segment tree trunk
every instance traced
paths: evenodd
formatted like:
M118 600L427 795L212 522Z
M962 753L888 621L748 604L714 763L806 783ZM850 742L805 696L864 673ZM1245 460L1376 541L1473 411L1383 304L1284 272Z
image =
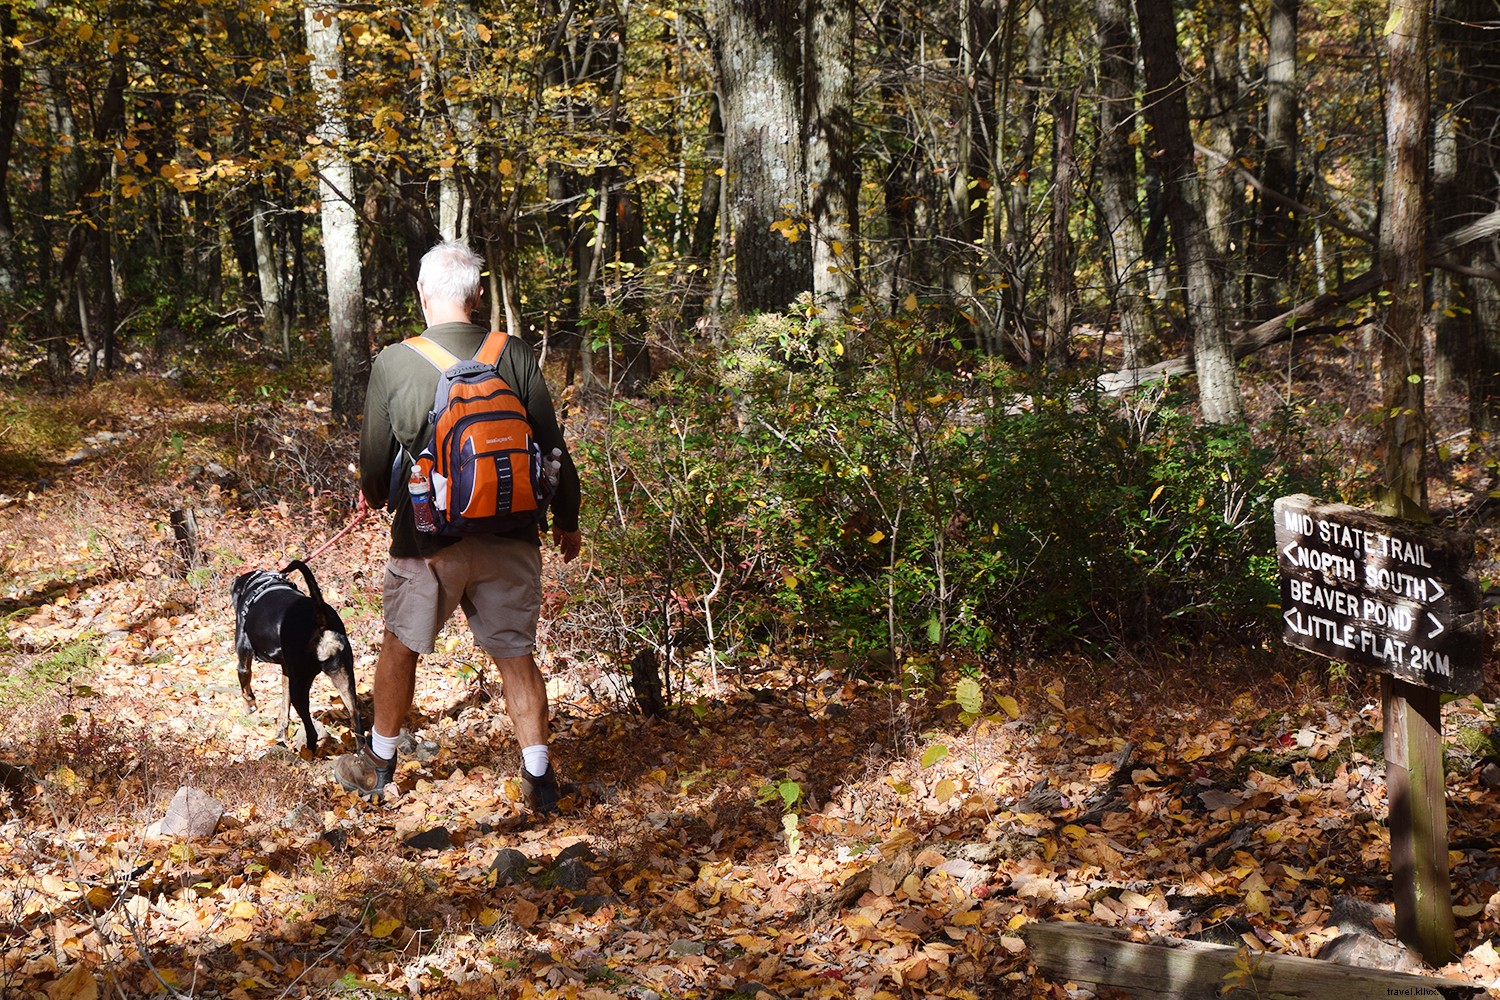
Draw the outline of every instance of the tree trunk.
M1241 31L1241 5L1210 0L1203 11L1207 35L1208 83L1205 94L1207 104L1203 118L1207 147L1216 152L1215 163L1238 163L1243 148L1240 70ZM1207 182L1203 185L1205 219L1214 256L1220 263L1227 279L1243 272L1230 262L1240 259L1245 208L1244 187L1232 171L1209 164L1206 171ZM1232 326L1240 326L1244 311L1244 294L1239 278L1224 281L1222 292L1225 321Z
M1157 338L1151 315L1137 193L1139 175L1134 137L1136 133L1136 54L1125 0L1096 0L1099 42L1098 170L1097 201L1107 279L1118 314L1122 345L1122 369L1134 369L1152 360L1157 350Z
M1146 84L1145 104L1152 129L1152 155L1160 161L1165 205L1178 264L1185 286L1187 326L1199 381L1200 405L1204 420L1212 424L1243 423L1243 409L1235 364L1230 348L1222 296L1226 276L1208 235L1187 112L1186 85L1176 51L1176 32L1172 0L1136 0Z
M982 58L991 33L984 28L987 13L983 0L960 0L958 7L958 78L949 118L954 124L954 143L941 173L945 181L946 205L941 257L944 281L957 322L977 341L980 334L972 322L963 318L976 315L981 287L985 286L980 251L983 244L985 217L984 208L992 183L989 167L990 151L984 138L994 132L986 120L986 108L981 101Z
M1045 70L1046 46L1046 23L1040 4L1026 8L1024 24L1025 66L1021 79L1022 90L1019 120L996 132L997 150L1012 128L1019 134L1014 157L1004 168L1006 181L1004 189L993 194L996 213L1004 200L1003 237L999 216L994 219L992 238L998 242L996 257L1002 267L997 314L1006 348L1015 353L1023 363L1030 364L1036 359L1025 309L1031 269L1031 201L1030 176L1036 156L1041 89ZM1013 17L1019 5L1007 5L1006 17Z
M312 3L303 9L310 73L319 108L319 122L316 132L323 153L319 170L320 210L331 341L333 413L350 424L362 415L370 356L365 320L357 210L354 203L354 171L344 147L347 141L347 125L342 112L342 59L337 7Z
M21 270L16 248L14 223L8 189L8 179L21 101L22 74L18 51L10 44L18 31L11 6L0 7L0 54L0 292L11 293L20 283Z
M699 202L689 248L689 255L700 262L708 260L712 255L719 225L724 147L724 130L717 93L711 95L710 115L704 155L703 179L700 190Z
M807 95L806 153L814 303L834 317L843 317L856 292L858 189L854 155L854 6L852 0L808 0L807 54L805 58Z
M898 127L887 137L886 154L889 164L882 178L882 200L885 247L870 254L870 259L883 259L883 265L866 268L867 280L879 289L872 289L872 296L892 308L908 294L924 293L934 284L933 254L920 244L931 235L933 205L925 193L931 186L930 161L927 133L915 119L903 86L917 61L910 36L921 29L909 30L895 4L883 6L880 20L881 48L887 60L879 75L879 98L882 115Z
M1422 326L1426 311L1424 281L1429 102L1427 73L1429 18L1426 0L1392 0L1386 40L1388 63L1386 140L1388 153L1383 192L1380 253L1388 305L1382 324L1381 378L1384 412L1384 480L1394 504L1426 508L1425 450L1425 395Z
M259 286L262 317L262 344L280 351L284 357L290 358L289 329L282 303L282 288L279 258L267 218L270 206L265 200L257 198L254 203L252 221L256 266Z
M1074 249L1070 228L1078 170L1074 149L1078 96L1077 91L1070 93L1057 93L1054 98L1054 157L1052 195L1053 206L1048 258L1048 288L1045 330L1045 356L1048 365L1059 365L1067 360L1071 338L1072 305L1075 294Z
M1260 181L1266 189L1293 198L1298 196L1297 174L1299 106L1296 67L1298 34L1297 27L1300 0L1271 0L1268 32L1265 149ZM1261 197L1259 204L1253 285L1254 314L1259 321L1268 318L1290 299L1298 224L1290 208L1280 200Z
M740 311L785 311L801 293L812 290L811 242L803 237L807 218L805 169L801 158L799 77L801 68L801 4L795 0L715 0L711 6L716 22L716 50L724 124L730 208L734 231L735 274Z

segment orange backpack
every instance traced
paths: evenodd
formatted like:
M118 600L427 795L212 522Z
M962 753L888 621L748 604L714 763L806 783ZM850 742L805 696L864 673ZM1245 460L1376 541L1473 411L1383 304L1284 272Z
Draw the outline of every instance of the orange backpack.
M544 519L552 485L542 473L542 457L521 398L498 372L497 365L509 341L506 331L489 332L472 360L460 360L432 340L419 336L403 341L441 371L423 445L413 462L411 475L414 486L423 478L430 486L431 518L417 517L419 530L450 536L504 532ZM401 464L405 450L395 460Z

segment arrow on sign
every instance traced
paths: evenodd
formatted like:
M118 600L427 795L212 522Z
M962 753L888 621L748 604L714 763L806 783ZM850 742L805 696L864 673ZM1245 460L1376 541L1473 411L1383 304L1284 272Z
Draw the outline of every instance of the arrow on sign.
M1435 578L1428 577L1429 585L1437 592L1428 599L1432 601L1441 600L1446 593L1446 591Z
M1427 636L1428 639L1434 638L1445 630L1445 628L1440 620L1435 617L1431 612L1427 612L1427 616L1431 621L1435 627Z
M1295 561L1294 552L1297 546L1297 539L1292 539L1287 546L1283 548L1282 553L1286 556L1289 561Z

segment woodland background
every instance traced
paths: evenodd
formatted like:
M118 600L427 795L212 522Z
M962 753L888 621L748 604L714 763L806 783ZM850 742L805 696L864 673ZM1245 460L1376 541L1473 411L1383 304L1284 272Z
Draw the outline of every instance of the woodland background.
M1494 0L1029 4L1009 0L356 5L6 2L0 2L0 553L0 707L2 992L30 997L169 996L1079 996L1038 969L1021 933L1030 922L1069 918L1239 947L1239 986L1252 987L1260 949L1310 956L1353 928L1388 945L1390 885L1376 679L1280 647L1270 503L1293 491L1417 512L1476 535L1484 584L1493 576L1494 421L1500 402L1500 7ZM246 713L232 678L230 579L311 552L349 522L354 436L371 352L416 330L414 263L442 235L464 235L488 257L490 322L522 333L549 373L585 483L585 561L549 567L542 636L569 808L549 823L521 822L509 734L476 650L456 626L424 668L397 800L368 810L329 785L325 761L272 744L272 712ZM1458 958L1443 973L1480 985L1500 982L1494 691L1446 706ZM313 565L355 638L363 687L376 649L384 524L370 519ZM226 808L213 834L183 841L153 831L175 791L190 784ZM352 745L343 713L315 687L325 756ZM261 706L276 704L277 677L260 669Z

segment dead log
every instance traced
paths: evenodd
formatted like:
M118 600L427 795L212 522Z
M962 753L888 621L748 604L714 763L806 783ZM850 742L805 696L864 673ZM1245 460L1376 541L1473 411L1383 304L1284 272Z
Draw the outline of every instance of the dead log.
M1096 925L1076 923L1040 922L1027 925L1022 932L1038 967L1050 980L1116 988L1140 1000L1215 1000L1220 997L1255 997L1264 1000L1357 1000L1396 996L1466 998L1483 994L1483 987L1445 979L1347 966L1326 961L1178 939L1154 938L1147 942L1131 941L1125 933Z

